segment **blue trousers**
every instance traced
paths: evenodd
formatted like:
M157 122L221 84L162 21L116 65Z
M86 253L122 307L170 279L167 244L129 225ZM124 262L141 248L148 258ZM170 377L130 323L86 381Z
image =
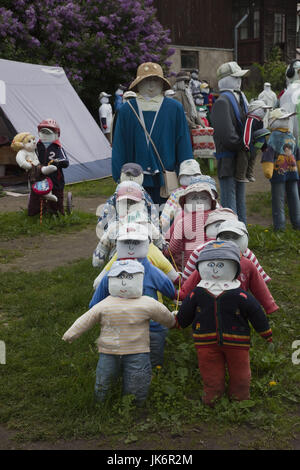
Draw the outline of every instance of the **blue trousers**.
M247 222L246 212L245 189L245 183L241 182L237 182L233 176L231 177L227 177L219 178L220 188L220 200L221 206L225 208L229 208L234 211L237 215L239 220L246 224Z
M150 359L152 368L158 366L162 366L164 361L164 351L166 339L169 329L162 326L160 330L150 330Z
M285 210L285 196L287 204L291 223L294 229L300 229L300 202L298 188L298 184L296 180L295 181L277 182L271 182L272 206L272 214L274 230L284 230L286 225Z
M103 401L105 398L108 392L118 377L122 376L123 388L123 394L134 394L137 402L142 402L146 399L151 380L151 372L150 353L144 353L119 355L100 353L96 371L95 394L96 401Z

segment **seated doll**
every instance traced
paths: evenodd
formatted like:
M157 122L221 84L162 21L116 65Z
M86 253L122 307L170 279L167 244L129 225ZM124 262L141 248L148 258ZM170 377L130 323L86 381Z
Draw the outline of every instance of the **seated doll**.
M245 151L239 152L237 157L235 179L240 182L255 182L254 171L255 163L257 152L257 148L255 145L257 135L261 140L262 133L257 134L257 131L265 130L264 135L270 134L267 130L263 128L263 121L266 113L271 107L261 100L252 100L248 107L248 112L244 130L243 139Z
M98 215L97 234L100 239L105 230L107 230L109 222L118 220L117 200L118 190L126 185L125 181L135 183L143 193L143 199L145 202L149 218L155 226L159 229L159 218L158 211L149 195L142 186L143 184L144 176L142 167L138 164L134 163L128 163L123 165L121 169L120 183L117 187L113 195L107 200L105 204L101 204L97 209L96 215Z
M190 255L198 245L204 243L204 225L209 214L215 207L216 201L210 186L206 183L197 183L187 187L179 199L179 203L182 209L181 214L177 216L174 222L174 228L170 240L169 249L176 264L180 271L183 271L185 265Z
M208 217L205 224L205 239L206 243L213 240L216 240L218 229L222 222L232 220L235 224L238 219L237 215L229 208L218 208L211 212ZM196 268L196 264L198 260L200 251L202 250L205 245L202 244L197 247L190 256L185 266L182 277L182 284L186 282L187 278L193 273ZM265 272L252 251L248 247L243 254L243 256L249 259L255 266L259 273L262 277L265 283L268 283L271 279Z
M176 296L176 291L173 283L166 274L156 267L151 264L147 257L149 249L149 232L147 228L141 224L128 224L120 227L118 235L116 248L119 260L130 259L136 259L143 265L145 270L143 288L143 295L147 295L157 300L159 293L173 300ZM154 321L150 321L150 326L151 362L152 366L163 365L163 357L166 337L169 329ZM89 305L90 308L108 296L108 273L105 273L96 290Z
M244 223L237 220L227 220L219 226L217 234L217 241L231 241L236 244L240 251L240 264L241 270L238 279L241 283L241 288L246 291L250 290L253 295L262 306L267 314L272 313L280 308L276 304L266 284L253 263L247 258L241 255L247 250L249 234ZM201 279L198 271L196 268L193 273L189 276L180 290L179 299L182 300L197 286ZM206 244L199 253L205 248Z
M151 372L149 334L149 320L152 319L164 325L168 328L172 328L175 322L174 317L163 304L148 296L143 294L143 288L144 268L142 264L134 260L122 260L114 263L108 275L108 287L109 295L76 320L63 336L63 341L72 342L96 324L101 324L100 335L97 342L100 355L96 371L95 395L96 401L103 401L116 378L121 375L123 380L123 394L133 394L138 404L142 404L146 399L151 379Z
M177 214L181 212L181 208L179 204L179 198L183 193L185 188L191 184L191 180L193 177L201 175L200 164L194 159L189 159L184 161L180 164L178 177L178 181L180 186L171 194L166 202L163 210L160 217L160 222L163 236L167 233L173 223L174 219Z
M199 369L203 383L203 402L212 407L215 401L225 393L225 374L227 365L229 379L228 393L231 399L242 401L250 399L250 384L251 374L249 353L250 343L250 322L254 329L268 342L272 342L272 332L267 318L260 305L255 298L240 287L240 282L237 278L240 272L240 250L233 242L216 241L208 243L200 253L197 266L201 279L200 283L184 300L176 317L177 324L181 329L192 325L194 341L197 352Z
M299 149L295 138L289 131L289 120L295 113L289 113L282 108L277 108L270 112L269 121L269 126L271 133L268 142L267 147L263 153L261 160L265 177L270 180L271 185L272 203L272 214L274 230L284 230L286 225L285 208L285 198L287 203L290 218L292 226L295 230L300 230L300 202L298 188L300 165Z

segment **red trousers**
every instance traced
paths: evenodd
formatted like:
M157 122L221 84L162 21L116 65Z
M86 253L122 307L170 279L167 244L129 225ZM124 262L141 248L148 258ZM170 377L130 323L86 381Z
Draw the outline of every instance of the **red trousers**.
M230 398L237 400L247 400L250 396L250 388L251 374L249 354L249 350L240 350L236 348L225 347L215 344L205 347L197 348L198 362L199 369L203 380L204 392L203 401L205 404L212 405L214 401L222 396L225 391L225 375L227 366L229 378L229 384L228 393Z

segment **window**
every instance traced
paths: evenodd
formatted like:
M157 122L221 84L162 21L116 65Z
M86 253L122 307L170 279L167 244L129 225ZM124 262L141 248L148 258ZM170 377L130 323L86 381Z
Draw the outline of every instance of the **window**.
M274 16L274 44L280 44L285 42L285 14L279 13L275 13Z
M260 10L255 10L253 13L253 38L256 39L260 37Z
M198 52L196 51L181 50L181 68L184 69L198 69Z

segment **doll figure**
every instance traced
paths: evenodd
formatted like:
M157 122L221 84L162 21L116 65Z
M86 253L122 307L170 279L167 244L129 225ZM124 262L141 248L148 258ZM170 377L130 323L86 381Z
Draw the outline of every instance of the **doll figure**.
M148 228L140 224L132 224L125 224L120 227L117 238L117 252L118 260L123 259L136 259L144 266L145 272L143 288L143 294L152 297L158 301L158 292L173 300L176 296L176 291L172 280L163 272L152 264L147 257L150 241ZM150 325L151 363L153 367L158 365L162 366L164 353L165 341L169 330L162 325L153 321ZM108 273L106 272L99 284L95 292L89 305L90 308L108 296Z
M142 404L146 399L151 379L150 345L149 338L149 320L153 319L171 329L175 322L173 315L163 304L152 298L143 294L144 266L138 260L120 260L114 263L108 274L108 287L109 295L76 320L74 324L67 330L62 339L68 342L72 342L96 324L101 324L101 331L97 342L100 355L96 370L95 395L96 400L102 402L106 397L113 382L122 374L123 394L133 394L138 405Z
M241 283L241 288L246 291L250 290L252 294L263 307L267 315L279 309L276 304L267 286L255 265L251 261L251 260L243 255L246 251L248 247L248 243L249 235L246 227L244 223L237 220L228 220L221 223L218 229L216 237L217 241L229 241L236 244L240 251L240 262L241 270L238 279ZM197 286L201 279L199 272L196 268L185 282L180 290L179 299L182 300ZM200 248L198 259L195 264L197 265L201 250ZM202 251L207 245L208 244L203 244Z
M182 278L182 284L184 284L190 276L194 273L199 256L200 253L204 246L211 241L216 240L218 233L219 228L223 222L227 221L233 225L237 223L238 221L237 215L230 209L221 207L212 211L211 211L207 218L206 222L204 226L205 234L205 244L200 245L193 251L188 260L185 266ZM243 252L243 256L251 261L266 284L272 279L266 274L253 252L248 248Z
M189 83L189 87L193 96L201 92L201 82L199 79L199 71L196 69L195 69L191 71Z
M181 103L184 109L188 125L190 130L198 127L201 123L200 119L199 119L192 92L189 86L190 80L190 76L189 72L184 71L180 71L176 77L176 82L174 86L175 93L173 98Z
M300 101L300 60L292 60L286 70L286 77L287 87L283 93L280 97L279 102L279 107L285 109L288 113L292 113L289 122L289 129L290 133L294 135L297 145L299 145L299 139L300 135L299 130L299 123Z
M118 111L123 103L123 98L124 92L126 89L126 87L120 84L117 89L115 93L114 110L115 114Z
M237 278L240 272L240 251L234 242L226 241L216 241L210 243L201 251L197 266L201 279L198 285L184 300L176 317L176 321L179 327L184 328L192 324L195 348L197 352L199 369L203 382L203 402L212 407L216 400L225 393L225 371L228 370L229 382L228 392L231 399L241 401L250 399L250 384L251 374L249 354L250 342L250 324L267 342L272 342L272 332L267 318L261 306L253 296L240 287L240 282Z
M32 198L37 198L41 197L46 200L57 202L57 197L51 192L51 179L49 183L46 177L57 170L56 166L51 164L46 166L41 165L36 153L36 138L28 132L24 132L16 135L11 144L12 150L17 151L16 160L17 164L28 173L28 181L30 189L30 194L29 198L28 211L29 216L34 215L39 212L39 208L37 212L32 211L32 205L29 200ZM40 182L38 187L32 185L37 182Z
M165 194L161 190L165 184L160 159L164 168L171 172L176 172L182 161L193 158L191 141L187 123L182 105L175 100L164 97L164 91L171 88L169 81L164 77L161 65L150 62L141 64L138 68L136 79L129 85L129 90L135 92L137 96L124 103L119 110L114 135L112 150L112 171L113 179L118 183L120 176L120 171L123 165L130 162L138 163L142 166L144 174L144 187L152 199L154 203L160 205L166 201Z
M171 235L169 249L172 254L176 264L175 268L177 271L183 271L185 265L194 249L200 244L204 243L204 225L210 211L214 210L216 203L214 195L209 184L205 183L196 183L187 187L179 199L179 203L182 209L181 214L177 216L174 222L174 229ZM179 269L176 269L176 265Z
M284 230L286 221L285 218L285 196L287 203L292 227L298 231L300 228L300 204L298 188L300 165L299 147L294 136L289 132L289 120L295 113L288 112L282 108L277 108L270 112L269 127L271 132L266 149L263 153L261 160L264 174L266 178L270 180L271 185L272 203L272 214L274 230Z
M48 203L47 210L55 214L59 213L64 216L64 190L65 182L63 170L69 166L69 161L60 141L60 128L57 122L53 119L49 118L42 121L38 126L38 130L39 140L37 144L37 152L39 161L43 165L47 165L50 163L56 166L57 172L51 173L50 178L52 180L53 186L52 192L57 198L57 202L52 202ZM34 206L36 201L32 201Z
M113 115L112 111L112 107L109 102L110 95L104 92L101 92L99 96L100 105L99 110L99 114L100 126L102 131L109 142L111 142L112 117Z
M243 182L255 182L254 171L255 163L257 151L257 147L255 145L255 132L263 130L263 122L266 112L271 109L263 100L252 100L248 107L248 112L243 135L244 150L238 153L235 170L235 175L236 181ZM260 137L263 134L259 133ZM266 131L265 135L269 133Z
M179 203L179 197L183 194L184 190L191 182L192 177L201 175L201 170L198 161L194 159L189 159L191 160L186 160L180 164L179 170L178 181L180 186L176 190L172 192L165 205L160 217L160 222L163 236L164 234L165 236L172 225L175 217L181 210Z
M269 106L271 110L278 106L278 99L271 87L271 83L265 81L264 85L264 89L258 96L258 100L263 100L267 106ZM265 129L266 128L268 127L269 112L271 111L267 110L263 119L263 123Z

